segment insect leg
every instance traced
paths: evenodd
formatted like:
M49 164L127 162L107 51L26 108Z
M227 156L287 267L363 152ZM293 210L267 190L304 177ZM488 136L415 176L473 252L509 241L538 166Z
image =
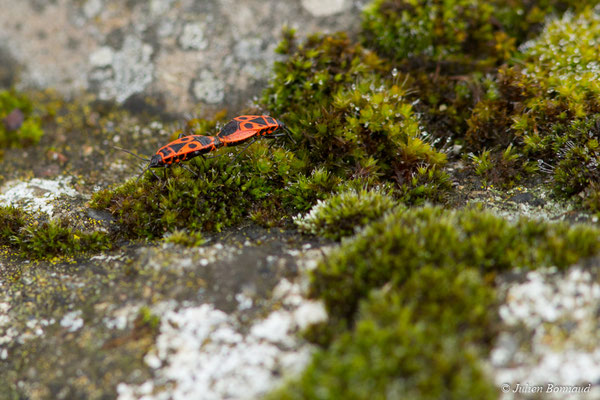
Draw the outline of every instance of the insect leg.
M147 170L149 170L149 167L146 167L146 168L142 170L142 171L138 176L136 180L136 185L139 182L140 178L144 175Z
M184 164L180 164L182 168L183 168L197 177L199 177L199 175L188 167L188 166Z
M168 174L167 175L168 166L169 166L167 163L164 167L164 175L166 183L170 182L169 181Z
M286 136L290 136L286 133L278 133L280 134L276 134L268 136L264 136L265 138L270 139L275 139L279 137ZM274 140L269 144L268 149L270 150L272 147L276 142Z
M148 168L155 178L160 181L160 179L152 169Z
M295 140L293 138L292 134L293 134L289 128L285 127L284 130L291 142L296 145L297 144Z
M257 139L256 137L248 143L243 149L236 154L228 164L230 164L238 158L242 153L248 149L250 145L254 143Z

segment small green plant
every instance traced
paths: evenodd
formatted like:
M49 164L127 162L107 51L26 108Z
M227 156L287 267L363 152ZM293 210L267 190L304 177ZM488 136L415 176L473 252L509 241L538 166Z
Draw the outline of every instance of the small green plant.
M358 229L377 219L398 205L391 195L380 189L370 190L357 190L351 189L334 195L323 201L319 201L305 216L298 215L293 220L302 232L318 235L335 240L354 234Z
M111 245L107 235L100 232L85 233L74 230L70 227L67 221L63 220L61 221L52 221L39 224L33 223L23 228L15 238L15 243L22 255L28 257L39 259L45 259L57 256L74 256L83 252L93 252L108 249Z
M490 159L490 150L484 150L477 156L471 153L470 156L475 173L480 176L484 176L494 167Z
M47 259L59 256L74 256L83 252L104 250L110 248L111 244L107 235L100 232L87 233L72 229L66 220L43 222L38 222L34 216L14 207L0 207L0 245L8 246L18 251L22 256L35 259Z
M188 247L195 247L200 246L205 243L205 240L200 232L187 232L183 230L177 230L166 236L165 235L164 241L166 242Z
M370 225L352 240L344 243L342 249L334 254L314 272L313 293L324 299L332 315L351 316L356 310L358 299L365 297L372 288L382 286L389 282L394 284L403 282L412 272L428 264L448 267L452 265L463 264L474 267L483 272L502 271L517 267L533 268L546 265L564 267L573 263L582 257L590 256L600 249L600 242L597 238L595 229L582 226L571 228L565 224L550 224L522 219L514 224L485 212L474 210L449 212L438 208L426 207L413 210L400 209Z
M21 210L17 208L9 206L0 206L0 245L10 245L15 236L26 224L27 215Z
M537 164L529 161L525 162L520 161L523 157L511 143L503 152L492 152L488 150L484 150L477 156L471 153L470 157L475 174L483 178L483 185L494 184L509 187L519 182L525 177L537 171Z
M136 318L134 322L134 328L139 335L141 331L146 331L152 335L156 335L160 327L160 317L152 313L152 311L146 306L142 306L139 310Z
M35 144L39 141L43 134L39 118L34 116L32 103L26 96L13 90L0 90L0 148L9 147L20 147Z

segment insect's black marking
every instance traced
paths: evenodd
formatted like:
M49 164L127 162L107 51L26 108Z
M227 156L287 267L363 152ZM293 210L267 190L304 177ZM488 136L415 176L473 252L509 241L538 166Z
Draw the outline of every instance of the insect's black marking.
M266 120L269 124L273 124L273 125L277 124L275 120L271 117L270 116L266 116Z
M180 151L185 145L185 143L176 143L169 145L169 149L170 148L176 153Z
M227 136L231 134L237 130L239 126L238 122L234 120L233 120L229 122L228 122L217 135L218 137L222 137Z
M194 149L198 147L199 146L194 143L191 143L187 146L191 149Z
M167 157L174 151L171 148L167 147L168 148L161 149L160 152L163 156L163 157Z
M238 119L242 120L246 120L249 118L245 116L241 116L239 117L238 118Z
M201 137L194 139L198 142L203 146L206 146L212 144L213 142L210 137L201 136Z
M255 123L261 126L263 126L268 125L262 117L258 117L248 121L254 123Z

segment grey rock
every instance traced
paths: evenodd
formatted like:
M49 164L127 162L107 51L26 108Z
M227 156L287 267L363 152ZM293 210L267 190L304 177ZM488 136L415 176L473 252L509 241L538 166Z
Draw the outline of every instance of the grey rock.
M0 40L3 57L20 66L18 74L1 72L0 77L9 77L20 88L53 88L66 95L75 95L83 90L95 93L102 99L123 103L133 96L154 96L163 100L167 112L183 113L196 110L204 104L207 112L227 106L230 110L244 107L266 85L273 62L277 59L274 50L280 38L281 29L286 25L297 29L299 36L318 31L356 30L359 25L360 10L364 1L337 0L326 2L310 0L279 1L273 0L252 0L241 2L230 0L154 0L146 1L90 0L57 0L50 2L0 0Z

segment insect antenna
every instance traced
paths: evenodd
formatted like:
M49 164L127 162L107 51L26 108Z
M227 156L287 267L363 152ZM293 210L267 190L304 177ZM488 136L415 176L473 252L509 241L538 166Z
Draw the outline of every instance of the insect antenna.
M149 156L147 159L143 158L140 156L126 149L118 147L119 146L111 146L114 148L125 152L136 157L141 160L148 162L150 161L150 160Z

